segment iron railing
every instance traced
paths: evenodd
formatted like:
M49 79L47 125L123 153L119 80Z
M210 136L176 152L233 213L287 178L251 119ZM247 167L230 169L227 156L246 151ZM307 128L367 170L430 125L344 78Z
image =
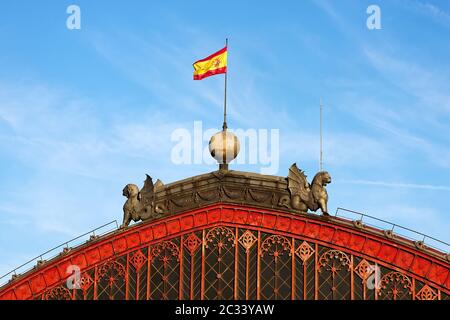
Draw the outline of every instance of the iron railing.
M56 257L61 253L60 249L63 248L71 249L70 244L74 247L86 242L80 241L82 242L75 243L75 241L79 241L87 237L86 241L88 241L116 230L118 229L118 225L117 220L113 220L90 231L78 236L55 247L41 254L19 266L9 272L5 274L0 277L0 287L7 282L6 277L12 275L16 276L21 273L25 273L33 269L35 267L28 267L32 264L34 265L37 263L52 259ZM109 228L105 231L104 229L114 224L116 226L113 229ZM53 253L58 250L58 254L54 255L50 255Z
M335 217L340 217L344 218L349 219L358 223L361 225L365 225L385 231L392 238L398 237L402 237L419 244L440 251L447 254L450 253L450 244L441 240L435 238L425 234L397 224L363 213L339 207L336 210ZM349 217L346 215L339 215L339 211L343 211L354 215L359 216L359 219L354 220L354 217ZM382 222L385 225L375 224ZM375 223L371 223L370 221L375 221Z

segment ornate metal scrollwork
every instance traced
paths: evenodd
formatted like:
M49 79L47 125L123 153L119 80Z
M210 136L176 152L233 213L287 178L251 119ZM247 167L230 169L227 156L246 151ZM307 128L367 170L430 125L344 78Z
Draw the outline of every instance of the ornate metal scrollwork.
M420 291L416 294L416 298L419 300L436 300L438 299L438 295L437 292L427 285L424 285Z
M116 261L110 261L100 266L97 270L97 278L100 279L107 275L110 272L116 272L118 276L124 278L126 274L126 271L124 266L118 262Z
M159 243L152 247L151 248L151 255L152 259L155 257L160 257L167 250L170 255L176 258L177 261L179 261L180 253L179 247L174 243L171 241L164 241ZM164 255L164 259L169 259L169 256Z
M273 256L275 260L285 252L287 252L290 257L291 253L291 244L288 238L278 235L273 235L268 237L262 242L261 247L261 256L264 256L266 254Z
M405 275L399 272L393 271L383 276L380 281L380 288L378 293L381 298L397 300L399 298L403 299L407 296L410 296L412 293L412 283L410 279Z
M85 273L81 276L80 281L80 287L83 291L87 291L92 285L94 282L94 281L91 276L87 273Z
M249 251L253 245L257 242L257 238L250 230L246 230L241 236L238 241L239 241L240 244L245 248L246 252L250 252Z
M370 263L367 260L363 259L354 269L355 273L365 282L374 271L374 269Z
M201 239L194 233L190 233L184 240L184 244L185 246L189 251L191 255L192 256L197 250L201 245Z
M219 226L209 230L205 237L205 247L208 248L211 244L215 247L219 247L219 251L223 246L226 246L229 242L233 247L235 243L235 237L234 232L230 228L224 227Z
M130 263L134 266L138 272L147 261L147 257L140 251L142 250L137 250L137 251L133 253L130 259Z
M72 297L70 291L66 288L59 286L48 291L43 294L42 297L43 300L72 300Z
M344 267L347 266L351 267L351 261L347 254L341 251L337 250L330 250L321 255L318 261L319 272L321 272L321 269L330 263L330 261L335 260L339 261L339 264Z
M305 241L303 241L301 245L296 249L295 254L302 260L303 264L314 254L315 250Z
M443 300L449 298L444 288L413 273L406 275L399 266L394 270L378 259L338 249L327 247L313 239L304 240L286 233L272 233L249 226L250 230L220 225L210 229L198 230L172 236L169 240L165 239L129 250L125 250L103 263L95 262L83 271L79 280L80 290L67 289L65 283L66 279L33 294L29 299L96 299L100 300L107 299L183 299L281 299L353 299L357 300L390 299ZM88 259L94 255L85 255Z

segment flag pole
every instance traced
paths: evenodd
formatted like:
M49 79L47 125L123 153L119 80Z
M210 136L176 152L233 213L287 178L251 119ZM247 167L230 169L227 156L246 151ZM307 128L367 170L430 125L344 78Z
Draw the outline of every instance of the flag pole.
M226 116L227 106L227 79L228 67L227 65L227 69L225 73L224 82L224 117L223 126L223 130L226 130L227 128ZM228 38L226 38L226 49L228 45ZM228 55L228 52L227 53Z
M323 126L322 121L323 123L322 117L323 109L322 98L320 98L320 161L319 159L320 171L324 170L323 169L323 139L322 128Z

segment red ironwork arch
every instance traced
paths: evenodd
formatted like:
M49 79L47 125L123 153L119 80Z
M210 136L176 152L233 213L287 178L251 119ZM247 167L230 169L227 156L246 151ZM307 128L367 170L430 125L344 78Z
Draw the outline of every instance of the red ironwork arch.
M267 252L280 245L284 252L277 250L276 259L282 259L284 272L290 272L288 280L283 283L283 288L270 284L270 291L280 295L275 298L292 299L330 299L334 298L371 299L448 299L450 292L450 264L443 253L429 249L416 247L413 242L403 239L388 237L380 230L356 227L349 221L337 218L324 219L315 215L295 215L285 211L269 210L242 205L217 204L136 225L95 239L84 245L62 253L58 257L38 266L0 288L0 299L100 299L104 288L104 270L110 272L112 277L120 283L104 298L147 299L203 299L215 297L212 293L205 294L209 285L202 276L212 270L212 275L219 273L205 259L209 252L219 251L217 247L221 243L223 267L231 270L219 289L230 298L249 299L262 298L261 289L265 280L260 273L274 257L266 261ZM77 265L81 270L81 290L70 291L64 284L70 274L66 273L70 265ZM373 264L382 271L381 286L374 292L366 290L366 285L373 272ZM160 287L155 278L167 283L166 289ZM333 272L337 272L335 282L327 280ZM333 264L340 263L340 271L333 270ZM343 288L351 288L348 294Z

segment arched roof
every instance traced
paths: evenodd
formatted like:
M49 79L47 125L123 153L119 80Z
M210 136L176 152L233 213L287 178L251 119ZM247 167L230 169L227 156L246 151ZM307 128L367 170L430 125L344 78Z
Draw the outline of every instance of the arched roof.
M163 213L150 220L138 223L125 229L120 229L89 241L83 245L61 252L57 257L36 266L31 270L19 276L0 288L0 299L30 299L41 298L43 293L61 287L68 277L67 268L72 265L78 266L82 273L90 272L126 255L126 261L138 251L143 250L148 254L147 260L151 260L151 249L166 241L178 240L180 251L184 246L191 248L192 243L182 244L191 238L197 241L205 241L194 234L209 232L210 228L221 227L228 228L234 235L236 251L236 262L241 249L237 242L243 231L250 238L258 235L283 237L283 241L292 242L292 274L295 267L294 255L301 246L316 246L316 256L319 247L353 257L357 260L367 260L431 287L426 292L436 292L446 297L450 294L450 266L449 255L383 230L365 226L358 222L336 217L329 217L301 212L292 208L282 200L290 196L285 178L230 170L232 171L216 171L165 185L160 182L155 184L153 200L155 207L165 208ZM259 250L251 253L259 257L261 246L265 240L261 238L257 240ZM182 276L183 261L177 258L179 262L180 276ZM352 261L351 268L356 268L356 261ZM245 246L248 239L240 244ZM202 250L207 251L203 242ZM142 251L137 257L142 259Z
M73 249L23 275L0 289L0 299L31 299L65 281L68 276L66 272L69 265L78 265L82 271L101 265L119 255L182 235L218 226L253 230L297 238L308 241L376 262L381 265L402 273L437 289L448 295L450 291L450 264L443 254L433 250L422 250L415 247L414 243L405 239L391 239L385 236L382 230L358 228L350 221L338 218L325 218L310 214L294 214L286 210L265 209L246 205L218 203L149 222L136 224L124 230L118 230Z

